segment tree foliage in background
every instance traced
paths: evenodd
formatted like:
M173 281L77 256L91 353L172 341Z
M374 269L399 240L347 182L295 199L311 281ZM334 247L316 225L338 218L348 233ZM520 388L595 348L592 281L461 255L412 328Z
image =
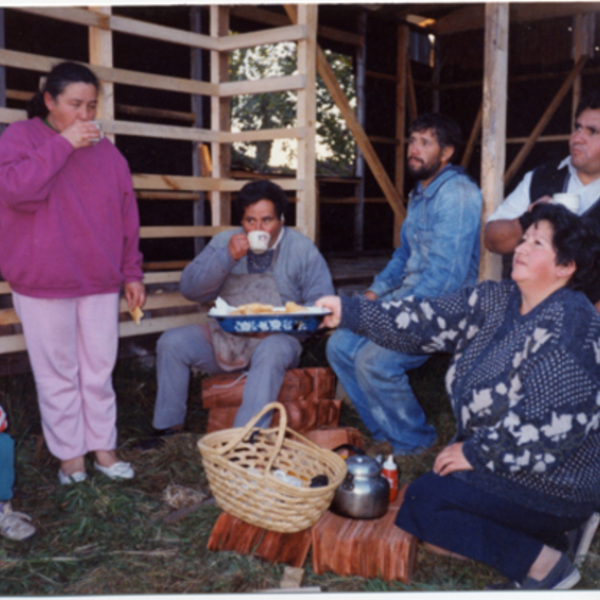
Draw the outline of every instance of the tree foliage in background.
M317 170L318 174L343 175L353 175L355 155L355 144L339 112L319 76L317 82ZM232 127L241 131L292 127L296 126L297 95L294 91L236 96L232 99ZM297 72L296 44L282 43L277 45L261 46L231 52L229 69L230 80L237 81L289 76ZM234 143L232 160L236 166L262 173L273 172L272 161L273 141ZM354 107L356 102L352 57L326 51L330 63L342 87ZM295 164L297 148L294 140L283 140L282 149L286 156L287 165L281 169L285 172L291 172L290 164Z

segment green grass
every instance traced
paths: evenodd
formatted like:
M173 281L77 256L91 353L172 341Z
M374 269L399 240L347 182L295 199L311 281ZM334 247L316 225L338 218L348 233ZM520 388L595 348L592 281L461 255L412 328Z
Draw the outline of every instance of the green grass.
M220 510L214 505L203 506L182 519L171 523L165 519L172 511L162 500L163 490L172 483L209 491L195 441L205 430L207 415L200 402L200 375L192 378L187 425L191 433L169 439L162 449L146 452L126 448L149 433L156 388L154 370L135 359L119 361L114 377L119 407L119 439L123 457L133 462L137 475L132 481L116 483L95 472L86 482L73 486L59 486L57 478L58 462L40 442L40 423L31 374L0 378L0 402L8 412L17 449L17 479L13 506L33 516L39 532L28 542L12 542L0 537L0 596L37 595L188 593L236 593L278 587L284 566L267 564L259 559L230 552L210 552L205 547ZM494 570L472 561L463 562L437 556L419 546L414 580L409 584L357 577L342 577L330 572L320 576L313 573L311 553L304 566L303 586L320 586L323 591L342 592L480 590L489 582L503 580ZM442 385L448 358L439 357L410 374L412 384L429 417L439 431L438 443L432 453L400 459L401 483L406 483L431 468L435 454L453 435L454 423ZM583 570L579 590L600 588L600 544L597 539ZM305 353L302 364L323 364L323 343L317 340ZM368 435L354 410L344 404L341 423L358 427ZM90 459L87 472L92 473Z

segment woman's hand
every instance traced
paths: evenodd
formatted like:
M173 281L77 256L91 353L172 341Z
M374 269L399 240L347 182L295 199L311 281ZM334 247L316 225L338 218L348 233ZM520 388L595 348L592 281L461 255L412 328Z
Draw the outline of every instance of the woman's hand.
M90 121L84 121L77 119L74 123L62 131L60 134L68 140L72 144L75 149L91 146L93 143L98 141L101 136L101 133L96 125Z
M141 308L145 302L145 288L143 283L139 281L132 281L134 282L125 283L124 285L125 297L130 311L133 311L137 307Z
M338 327L341 321L342 312L341 301L340 297L336 296L326 296L319 299L315 302L315 306L328 309L332 311L332 314L325 316L322 323L321 327L325 327L334 328Z
M433 472L439 475L443 476L455 471L468 470L473 470L472 466L465 457L462 449L463 443L462 442L449 445L440 452L436 458L433 469Z

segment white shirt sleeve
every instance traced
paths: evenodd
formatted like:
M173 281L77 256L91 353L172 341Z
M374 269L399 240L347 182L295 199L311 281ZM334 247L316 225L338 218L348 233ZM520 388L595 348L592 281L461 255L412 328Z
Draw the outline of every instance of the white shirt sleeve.
M487 222L503 219L513 219L517 218L526 212L530 203L530 188L533 171L529 171L515 189L490 216Z

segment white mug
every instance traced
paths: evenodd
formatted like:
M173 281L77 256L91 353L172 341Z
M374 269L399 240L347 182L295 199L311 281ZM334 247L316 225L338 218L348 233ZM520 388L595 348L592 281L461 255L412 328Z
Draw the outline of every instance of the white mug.
M562 205L575 214L579 214L580 202L580 198L579 194L571 193L555 193L553 196L553 203Z
M92 144L95 144L99 142L104 136L100 123L97 121L91 121L89 122L96 126L100 133L99 137L90 140Z
M247 235L251 250L256 254L260 254L265 252L269 248L270 235L268 232L260 230L252 230Z

